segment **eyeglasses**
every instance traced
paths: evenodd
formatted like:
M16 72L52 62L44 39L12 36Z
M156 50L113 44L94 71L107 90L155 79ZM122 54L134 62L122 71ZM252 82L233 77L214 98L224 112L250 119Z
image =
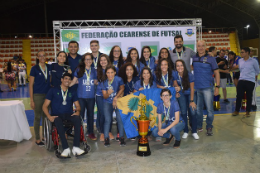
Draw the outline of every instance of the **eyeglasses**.
M162 97L169 97L169 95L162 95Z

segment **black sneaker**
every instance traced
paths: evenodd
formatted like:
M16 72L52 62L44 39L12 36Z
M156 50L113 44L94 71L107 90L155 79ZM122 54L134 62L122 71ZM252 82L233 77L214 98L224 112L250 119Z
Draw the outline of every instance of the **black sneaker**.
M207 130L207 134L208 136L212 136L213 135L212 128L208 128Z
M110 142L109 138L105 138L105 142L104 145L105 147L109 147L110 146Z
M257 110L257 106L256 105L252 105L251 107L252 111L256 111Z
M175 142L173 146L173 148L179 148L180 147L181 139L180 141L176 140L175 141Z
M43 147L44 145L44 143L42 142L38 142L40 143L35 142L37 146L38 144L39 147Z
M120 146L125 146L126 144L123 137L122 136L119 140L120 142Z
M172 134L170 138L166 138L166 141L162 144L165 145L169 145L170 143L173 139L173 135Z
M116 141L120 141L119 133L117 133Z
M228 99L224 99L225 104L226 103L229 103L229 100Z

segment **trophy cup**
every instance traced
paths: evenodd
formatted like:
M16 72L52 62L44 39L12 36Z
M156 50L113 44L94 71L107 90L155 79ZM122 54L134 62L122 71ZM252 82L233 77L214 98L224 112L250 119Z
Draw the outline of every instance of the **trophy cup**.
M213 105L215 110L220 110L220 104L219 99L220 101L220 95L216 95L218 96L214 96L214 98Z
M138 156L147 156L151 155L151 153L148 140L146 136L148 134L148 130L150 122L150 121L146 116L145 114L146 110L146 102L147 104L146 96L139 101L139 102L141 106L140 110L139 108L140 116L139 118L133 117L131 119L132 124L134 125L137 131L139 131L139 134L141 137L138 142L137 153ZM138 123L138 129L132 121L132 119L136 120Z

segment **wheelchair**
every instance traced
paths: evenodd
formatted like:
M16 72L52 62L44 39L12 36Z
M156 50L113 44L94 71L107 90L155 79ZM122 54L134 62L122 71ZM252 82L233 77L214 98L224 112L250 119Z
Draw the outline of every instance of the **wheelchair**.
M44 125L43 123L44 129L44 135L45 143L45 147L48 151L52 151L54 148L55 155L59 158L63 158L61 155L60 147L59 142L60 140L58 134L57 128L56 128L54 123L50 122L50 120L46 117L44 120ZM86 132L85 131L86 128L83 128L83 122L81 119L80 136L80 142L83 146L83 150L85 151L84 155L88 153L91 149L90 145L87 144L87 141L85 137ZM64 122L63 120L63 125L66 130L65 131L68 136L74 137L73 136L75 135L69 134L67 132L71 131L73 127L73 123L69 121L65 120Z

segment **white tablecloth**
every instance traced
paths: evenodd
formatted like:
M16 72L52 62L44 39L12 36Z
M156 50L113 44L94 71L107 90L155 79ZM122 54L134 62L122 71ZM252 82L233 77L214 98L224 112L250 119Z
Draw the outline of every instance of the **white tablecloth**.
M18 142L22 141L24 139L29 140L32 136L28 122L25 114L25 110L23 102L19 100L15 100L11 101L0 101L0 139L10 140Z

